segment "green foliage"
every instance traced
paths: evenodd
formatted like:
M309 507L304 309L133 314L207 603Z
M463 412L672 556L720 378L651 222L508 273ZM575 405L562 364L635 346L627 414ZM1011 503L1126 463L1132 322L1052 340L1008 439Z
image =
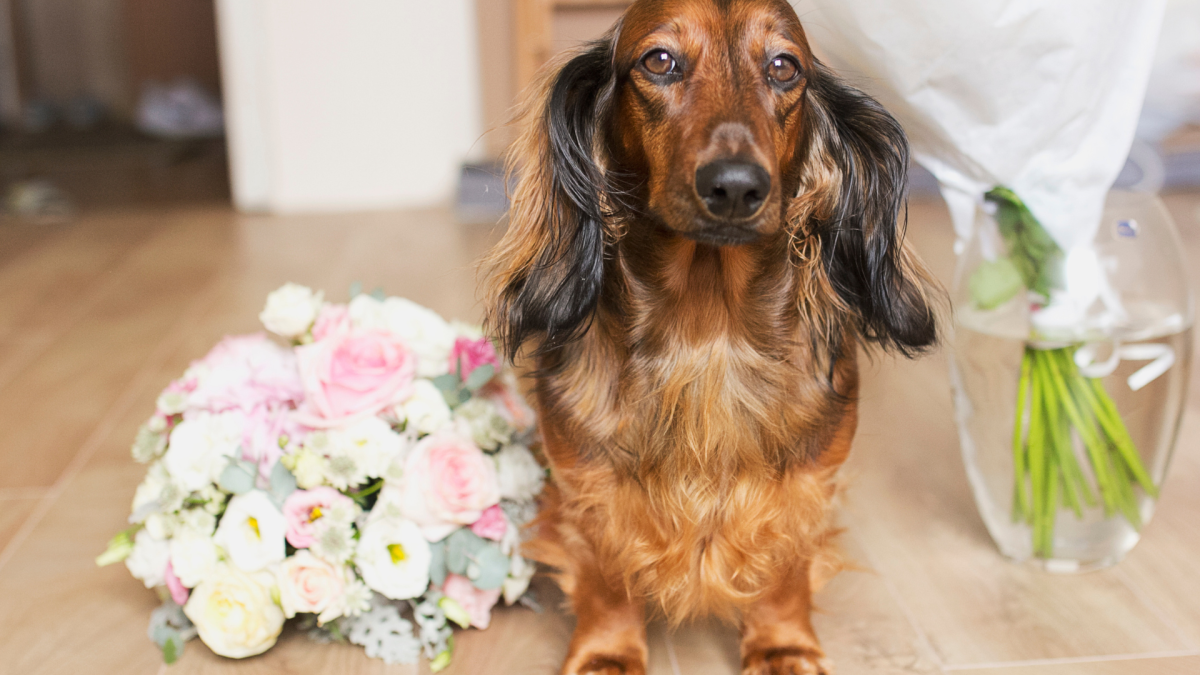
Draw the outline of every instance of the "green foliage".
M134 538L143 525L136 524L118 533L109 541L105 551L94 560L97 566L102 567L124 561L130 554L134 547Z
M239 495L248 492L254 488L257 471L257 466L251 462L230 458L228 466L223 470L218 480L218 484L221 489L232 494Z
M449 597L443 596L438 602L438 607L442 609L447 619L453 622L463 628L468 628L470 624L470 617L458 602Z
M273 503L281 509L285 500L294 492L297 490L297 482L294 476L282 462L277 462L272 469L270 476L268 493Z
M454 645L453 636L447 639L447 648L438 654L434 659L430 661L430 670L434 673L440 672L450 665Z
M984 195L985 200L996 206L995 220L1009 252L1009 259L1019 274L1026 288L1048 299L1052 289L1061 287L1061 270L1064 254L1021 199L1011 190L1002 186L997 186Z
M1020 290L1023 284L1019 271L1007 257L989 261L985 261L978 266L969 279L969 290L973 302L979 309L988 310L998 307L1013 298Z
M1085 377L1074 364L1074 347L1043 350L1027 347L1022 361L1013 436L1014 478L1013 521L1026 522L1032 527L1034 554L1046 558L1054 557L1054 526L1060 509L1070 509L1082 520L1084 506L1103 506L1105 518L1119 512L1137 530L1142 525L1135 489L1137 485L1149 497L1158 497L1158 490L1146 469L1109 394L1099 379ZM1084 472L1076 455L1074 437L1080 440L1091 471ZM1095 491L1088 476L1094 478Z

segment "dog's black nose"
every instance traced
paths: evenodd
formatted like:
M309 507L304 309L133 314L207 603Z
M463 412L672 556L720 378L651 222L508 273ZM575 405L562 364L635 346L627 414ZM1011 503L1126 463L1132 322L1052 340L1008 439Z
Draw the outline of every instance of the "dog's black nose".
M714 161L699 168L696 173L695 184L697 192L711 214L716 217L732 219L746 219L756 214L767 198L771 187L771 177L759 164L741 159L723 159Z

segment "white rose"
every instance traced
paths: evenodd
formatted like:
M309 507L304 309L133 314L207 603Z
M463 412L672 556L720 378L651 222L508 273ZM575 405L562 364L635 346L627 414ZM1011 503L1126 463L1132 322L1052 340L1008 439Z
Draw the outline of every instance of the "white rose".
M497 473L501 497L522 502L533 500L541 491L544 485L545 471L526 446L518 444L503 446L494 456L497 466Z
M219 560L218 550L211 534L189 527L184 527L170 541L170 559L174 573L185 587L192 588L201 583L211 575Z
M424 593L429 584L429 570L431 559L430 547L416 524L407 520L391 518L376 518L369 522L364 529L356 550L356 562L363 579L369 587L389 598L396 600L414 598Z
M216 654L231 658L242 658L260 654L275 644L285 620L284 613L271 597L272 576L267 573L249 574L222 562L215 567L211 576L194 589L184 607L185 614L195 625L202 641Z
M406 299L393 297L380 301L368 295L360 294L350 301L348 310L352 322L355 327L384 329L396 334L418 357L416 372L419 377L434 377L449 371L448 361L457 335L450 325L435 312Z
M165 581L165 571L169 558L169 545L167 540L156 537L146 530L142 529L138 531L132 551L125 561L127 567L133 576L143 581L147 589L163 585Z
M440 429L450 421L452 413L441 391L427 379L417 379L414 383L414 390L410 399L403 404L403 410L408 423L407 430L411 430L421 434L431 434Z
M226 551L234 564L245 571L255 571L283 560L285 556L285 542L286 522L284 516L263 491L253 490L231 499L217 529L214 541Z
M326 480L334 487L345 490L361 484L369 479L383 476L393 461L404 449L404 438L393 431L388 423L377 417L368 417L345 428L327 430L325 452L327 459L323 466Z
M344 567L338 567L318 558L305 549L282 562L277 571L281 605L287 618L292 618L298 613L313 613L327 616L322 621L332 618L326 611L340 606L346 583L347 573Z
M295 338L307 332L314 322L323 302L323 292L315 292L307 287L292 283L288 283L268 295L265 307L258 317L265 327L271 332L286 338Z
M481 338L484 334L480 325L476 324L470 324L457 320L452 320L449 324L457 336L465 337L474 340Z
M163 458L164 465L175 481L188 491L197 491L217 481L228 464L228 458L235 456L242 441L244 418L241 413L231 411L219 414L199 413L193 418L182 421L170 434L168 450Z

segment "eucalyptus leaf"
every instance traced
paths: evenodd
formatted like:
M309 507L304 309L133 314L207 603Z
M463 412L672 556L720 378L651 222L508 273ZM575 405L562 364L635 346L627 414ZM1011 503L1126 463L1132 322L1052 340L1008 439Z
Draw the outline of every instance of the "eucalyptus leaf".
M173 635L178 635L178 631L170 625L166 623L161 623L151 626L151 640L161 649L165 646L169 638Z
M355 281L350 284L349 293L349 297L352 299L357 296L362 294L363 290L363 283L359 281Z
M283 503L291 494L297 490L297 482L294 476L281 462L277 462L272 469L270 476L269 487L269 494L273 502L282 509Z
M237 461L231 461L229 465L223 470L218 480L219 487L227 492L237 495L243 494L253 489L255 484L255 476L249 472Z
M509 557L504 555L497 544L489 543L473 555L473 562L478 568L478 575L471 579L473 585L480 590L492 590L501 588L508 575L511 564Z
M446 545L444 541L441 541L430 544L431 559L430 564L430 579L433 584L437 586L443 585L447 575L446 552Z
M452 373L447 373L433 378L431 380L435 387L444 392L454 392L458 390L460 383L458 376Z
M476 391L489 382L493 377L495 373L495 369L493 365L489 364L484 364L477 367L470 373L465 382L465 387L472 392Z
M468 566L474 556L488 543L466 528L460 528L451 534L444 540L445 548L445 565L450 572L461 575L465 575Z
M383 302L386 298L386 293L380 286L371 291L370 295L373 299Z

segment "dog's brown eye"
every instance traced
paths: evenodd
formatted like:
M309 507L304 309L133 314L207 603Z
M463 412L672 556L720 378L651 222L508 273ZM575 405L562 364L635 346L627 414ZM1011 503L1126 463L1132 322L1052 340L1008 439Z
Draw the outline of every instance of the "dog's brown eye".
M645 69L652 74L661 76L671 74L677 72L677 64L674 58L671 54L664 50L654 50L644 57L642 63Z
M783 56L779 56L772 59L767 66L767 74L769 78L779 83L788 83L796 79L799 74L799 66L791 57Z

